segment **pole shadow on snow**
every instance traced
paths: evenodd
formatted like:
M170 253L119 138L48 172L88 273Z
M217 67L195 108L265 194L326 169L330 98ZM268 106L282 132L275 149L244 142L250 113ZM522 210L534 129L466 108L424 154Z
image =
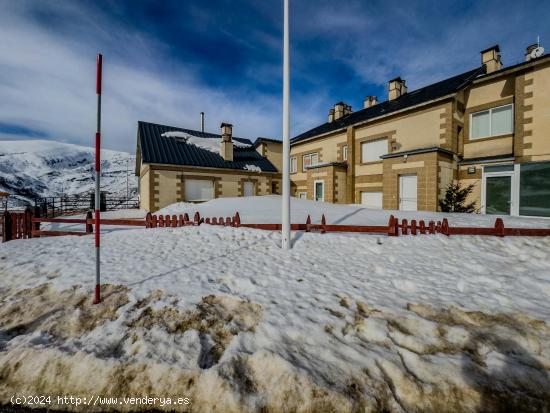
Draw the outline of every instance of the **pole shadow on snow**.
M481 396L479 405L475 411L479 413L516 413L529 412L546 413L550 412L550 379L549 374L544 365L534 357L523 347L514 340L493 334L479 332L472 335L464 350L468 355L462 365L463 374L466 380ZM492 363L488 364L481 352L494 355Z

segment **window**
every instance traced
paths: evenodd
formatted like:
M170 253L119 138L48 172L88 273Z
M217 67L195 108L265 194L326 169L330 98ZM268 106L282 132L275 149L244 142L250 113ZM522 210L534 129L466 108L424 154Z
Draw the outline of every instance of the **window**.
M487 137L505 135L513 133L513 104L502 106L478 112L471 114L471 128L470 139L478 139Z
M305 192L299 192L298 195L299 198L302 199L307 199L307 193Z
M520 167L519 202L519 215L550 217L550 162L523 163Z
M310 153L312 154L303 155L303 169L304 173L306 171L308 166L315 165L318 163L318 154L316 153Z
M343 161L347 161L348 159L348 146L346 145L345 144L342 148L342 155Z
M369 142L365 142L361 144L361 162L363 163L379 161L381 160L380 157L388 153L388 141L389 140L385 139L378 140Z
M295 157L291 157L290 160L290 173L296 173L297 171L297 158Z

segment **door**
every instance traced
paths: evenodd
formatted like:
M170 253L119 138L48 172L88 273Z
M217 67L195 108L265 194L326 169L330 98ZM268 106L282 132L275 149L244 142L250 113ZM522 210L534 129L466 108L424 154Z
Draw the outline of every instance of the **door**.
M511 210L511 202L512 176L508 175L504 175L500 176L487 176L485 180L485 213L488 214L509 215Z
M255 194L255 186L254 182L246 181L245 180L243 190L244 188L244 195L245 197L250 196L254 196Z
M399 209L405 211L417 211L417 174L410 174L408 175L400 175L399 179L400 183L399 188Z
M185 179L184 183L185 191L185 200L198 202L199 201L205 201L209 200L213 198L213 181L209 180L191 180Z
M368 208L378 209L382 209L382 201L383 199L382 192L361 192L361 203L367 207Z
M324 181L320 180L318 181L314 181L314 200L324 202Z

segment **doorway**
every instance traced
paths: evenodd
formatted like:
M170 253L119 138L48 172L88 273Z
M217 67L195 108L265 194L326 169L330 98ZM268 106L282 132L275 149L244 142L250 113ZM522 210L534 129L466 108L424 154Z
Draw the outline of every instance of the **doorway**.
M399 175L399 210L408 211L417 211L417 174L408 174L406 175Z
M324 202L324 181L322 180L317 180L315 181L314 182L314 200L317 201Z

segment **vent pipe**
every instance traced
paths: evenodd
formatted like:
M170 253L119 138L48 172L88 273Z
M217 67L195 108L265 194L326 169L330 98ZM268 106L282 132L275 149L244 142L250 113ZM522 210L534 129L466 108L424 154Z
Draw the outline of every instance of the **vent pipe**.
M201 129L201 132L204 132L204 112L200 112Z

